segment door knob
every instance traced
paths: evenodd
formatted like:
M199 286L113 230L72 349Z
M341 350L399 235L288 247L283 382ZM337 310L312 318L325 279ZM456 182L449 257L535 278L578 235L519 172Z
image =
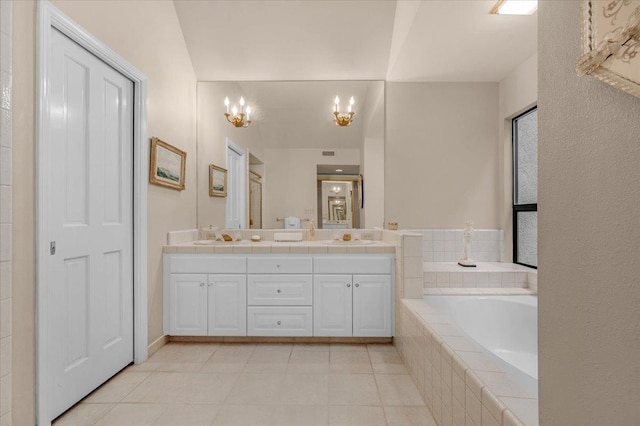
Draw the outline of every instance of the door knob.
M204 282L201 282L200 285L202 287L205 285Z
M281 289L277 289L277 293L281 293Z
M359 283L357 283L356 282L355 287L359 287Z
M277 321L277 325L281 325L281 321Z
M349 283L347 283L347 287L350 288L351 286L351 284Z

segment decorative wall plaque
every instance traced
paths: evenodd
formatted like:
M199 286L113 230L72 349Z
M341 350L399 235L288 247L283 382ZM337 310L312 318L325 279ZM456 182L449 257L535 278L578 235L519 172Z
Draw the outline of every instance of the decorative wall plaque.
M619 89L640 97L640 0L583 0L582 7L582 55L578 61L576 71L578 75L591 75Z

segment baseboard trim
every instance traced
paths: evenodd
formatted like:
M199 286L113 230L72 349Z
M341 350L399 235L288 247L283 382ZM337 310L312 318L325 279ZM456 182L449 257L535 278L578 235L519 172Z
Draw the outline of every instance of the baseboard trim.
M157 339L149 345L148 346L148 357L150 357L156 352L170 341L170 337L167 335L163 335Z
M216 343L348 343L358 344L369 343L393 343L393 337L279 337L263 336L265 337L248 336L244 337L240 336L164 336L171 342L182 342L205 343L209 342Z

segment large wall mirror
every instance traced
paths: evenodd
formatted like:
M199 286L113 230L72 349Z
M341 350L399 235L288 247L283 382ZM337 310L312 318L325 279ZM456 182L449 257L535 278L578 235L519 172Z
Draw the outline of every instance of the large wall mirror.
M284 227L284 218L293 217L301 219L301 228L307 228L312 219L318 228L352 228L379 227L383 225L384 159L384 81L292 81L288 82L198 82L198 226L276 229ZM234 127L224 116L226 97L238 107L241 96L251 108L251 124L245 128ZM210 164L227 169L227 197L216 197L208 195ZM333 112L336 95L340 98L340 111L347 112L350 97L354 97L352 125L346 127L336 126Z

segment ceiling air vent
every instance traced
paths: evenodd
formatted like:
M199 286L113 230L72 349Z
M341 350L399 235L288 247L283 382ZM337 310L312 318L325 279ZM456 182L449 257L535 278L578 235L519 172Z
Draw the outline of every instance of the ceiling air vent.
M322 156L335 156L335 152L333 151L322 151Z

